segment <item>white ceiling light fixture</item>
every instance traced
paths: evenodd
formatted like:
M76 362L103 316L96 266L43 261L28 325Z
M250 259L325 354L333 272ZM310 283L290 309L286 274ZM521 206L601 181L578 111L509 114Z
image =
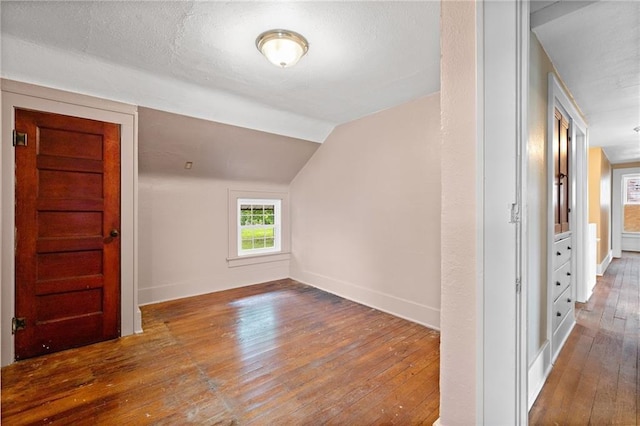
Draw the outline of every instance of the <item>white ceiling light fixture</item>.
M270 62L279 67L284 68L295 65L308 51L308 43L304 36L292 31L280 29L272 29L264 32L257 37L256 42L256 47Z

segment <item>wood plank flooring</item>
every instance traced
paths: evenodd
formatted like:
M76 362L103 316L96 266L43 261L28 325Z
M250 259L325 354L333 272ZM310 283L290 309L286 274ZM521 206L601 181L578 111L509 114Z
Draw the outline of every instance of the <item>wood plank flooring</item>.
M554 367L529 414L531 425L640 425L640 377L638 373L640 350L640 253L624 252L622 258L613 260L603 277L598 278L594 293L587 304L576 304L577 323L565 346L561 351Z
M439 416L439 333L424 327L289 280L284 280L142 307L145 333L15 363L2 369L2 423L7 425L38 424L212 424L432 424Z

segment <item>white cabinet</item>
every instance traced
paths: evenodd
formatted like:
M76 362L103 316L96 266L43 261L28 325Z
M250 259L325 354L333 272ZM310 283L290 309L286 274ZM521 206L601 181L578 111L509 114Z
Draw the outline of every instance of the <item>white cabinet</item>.
M552 279L549 285L549 293L551 296L551 308L549 320L551 324L552 334L551 348L552 354L552 360L556 358L575 322L573 292L573 286L574 282L572 266L572 239L571 234L564 233L562 237L554 242L552 248L552 262L553 268Z

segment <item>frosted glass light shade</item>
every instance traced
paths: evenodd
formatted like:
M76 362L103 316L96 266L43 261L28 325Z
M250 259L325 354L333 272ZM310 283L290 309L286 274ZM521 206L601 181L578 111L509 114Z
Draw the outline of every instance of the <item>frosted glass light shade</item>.
M286 30L269 30L259 35L255 42L258 49L270 62L279 67L284 68L294 65L308 52L308 41L301 35L292 31Z

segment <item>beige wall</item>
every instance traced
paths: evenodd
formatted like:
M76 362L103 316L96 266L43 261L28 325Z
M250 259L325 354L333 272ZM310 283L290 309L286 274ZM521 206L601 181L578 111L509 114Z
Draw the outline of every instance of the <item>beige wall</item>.
M612 167L602 148L598 147L589 148L589 222L596 224L596 235L599 240L597 247L597 262L600 264L605 260L611 250L609 229L611 213L611 173Z
M547 339L547 265L547 232L548 225L547 214L548 204L546 155L547 155L548 74L555 71L553 65L535 35L531 32L529 75L530 81L529 104L528 177L527 193L528 213L527 217L528 235L528 317L529 323L528 334L528 361L532 362Z
M478 341L478 330L482 327L477 311L481 295L477 291L479 278L477 244L478 227L477 180L477 146L478 142L476 116L477 71L476 56L476 6L475 2L441 1L441 124L442 128L441 177L442 182L441 245L441 269L442 285L441 312L440 425L472 425L479 421L477 414L479 400L478 393L483 391L483 383L479 381L479 372L482 367L478 360L483 346Z
M291 277L336 294L433 327L439 328L440 289L440 200L439 95L435 94L337 127L293 181L290 188L292 227L292 246Z
M589 174L588 181L589 207L589 223L595 223L597 226L597 236L599 236L599 228L598 224L600 220L600 188L601 169L600 169L603 153L601 147L594 147L589 149L588 157L589 161L588 170ZM598 254L597 258L600 258Z
M139 303L143 304L195 295L277 279L289 277L289 260L234 267L227 265L228 249L228 189L288 192L288 187L284 185L271 185L223 180L184 178L173 176L140 174L139 182Z
M603 151L600 167L601 172L600 187L600 219L597 236L600 240L598 244L597 255L598 263L603 262L608 255L611 249L610 235L611 217L611 189L612 185L611 181L612 177L611 164Z

